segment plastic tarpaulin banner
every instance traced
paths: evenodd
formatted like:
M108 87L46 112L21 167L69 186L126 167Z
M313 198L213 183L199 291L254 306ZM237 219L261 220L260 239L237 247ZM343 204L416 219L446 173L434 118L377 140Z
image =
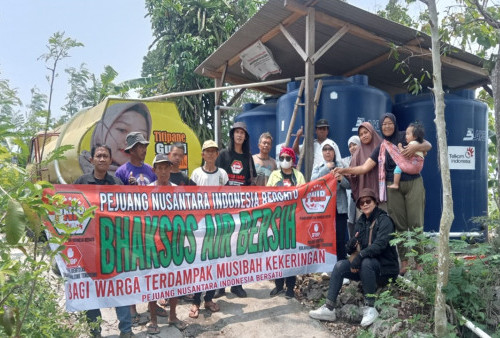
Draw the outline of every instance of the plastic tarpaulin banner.
M277 74L281 73L281 69L275 61L269 49L259 40L240 54L240 58L242 61L241 65L243 73L243 68L247 69L249 72L261 80L265 80L269 76L273 74Z
M149 187L125 186L55 185L55 192L64 195L67 208L50 216L49 230L51 236L59 236L61 230L53 225L61 222L74 229L63 251L69 259L56 258L60 270L65 278L66 307L68 311L75 311L134 304L230 286L308 273L330 271L336 261L335 229L336 181L331 174L298 187L235 187L153 186ZM79 223L78 216L91 206L96 206L95 216Z

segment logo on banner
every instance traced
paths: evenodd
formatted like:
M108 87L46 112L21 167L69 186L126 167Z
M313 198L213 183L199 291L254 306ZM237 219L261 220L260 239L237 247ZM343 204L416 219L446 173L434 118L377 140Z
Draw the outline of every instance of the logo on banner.
M233 174L240 174L243 169L243 165L241 161L237 160L234 160L231 165L231 169Z
M313 222L309 225L308 230L309 237L313 240L320 238L322 233L323 233L323 226L321 222L320 222L314 221L316 222Z
M66 255L69 261L67 264L67 268L71 268L80 266L80 262L82 257L81 253L77 246L73 245L66 245L66 248L61 252Z
M302 203L307 213L321 213L325 211L329 201L331 197L331 193L324 180L320 180L315 184L310 186L311 188L307 190L304 198L302 198Z
M74 229L71 235L80 235L84 234L87 227L90 222L90 218L85 219L80 223L78 219L91 205L82 192L64 192L64 203L67 207L49 215L49 218L55 229L60 235L65 232L57 227L57 224L61 223L70 228Z
M476 156L475 147L448 146L449 164L449 168L456 170L475 170L475 160Z

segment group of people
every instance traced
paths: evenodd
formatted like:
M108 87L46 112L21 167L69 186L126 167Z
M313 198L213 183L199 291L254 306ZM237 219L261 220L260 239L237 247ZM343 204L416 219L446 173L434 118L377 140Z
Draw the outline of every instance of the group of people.
M373 295L378 287L404 273L408 267L404 245L397 249L389 244L393 232L422 227L425 202L425 193L422 179L419 173L422 168L424 154L431 149L431 145L423 139L423 128L417 123L411 124L404 133L399 131L394 115L387 113L382 116L380 121L382 137L378 135L373 126L367 121L358 127L358 134L348 140L350 156L342 159L338 145L328 137L330 125L326 119L317 120L316 137L314 141L314 163L311 180L333 173L337 181L336 234L337 261L331 273L330 285L326 303L320 308L309 313L312 318L323 320L335 320L335 310L337 297L346 279L361 280L366 305L361 326L369 326L377 317ZM292 148L284 146L279 150L278 163L270 156L273 139L270 133L263 133L258 140L259 153L252 156L250 149L250 138L245 122L236 122L230 130L230 143L227 149L220 150L213 140L204 141L202 148L203 165L194 170L189 178L179 168L185 153L184 144L175 143L171 146L169 154L159 154L155 156L152 167L144 162L149 142L141 131L130 132L126 137L124 152L128 154L128 161L117 168L114 177L108 173L113 157L111 147L102 143L93 143L89 157L94 170L76 180L75 184L122 185L153 185L246 186L250 185L273 186L297 186L306 183L304 176L295 166L297 156L302 150L299 144L302 128L298 132ZM169 323L182 330L188 325L176 317L177 298L172 298L168 300L170 313L158 305L165 305L167 301L149 302L148 307L152 318L147 333L158 334L157 316L169 316ZM145 324L133 305L115 308L119 321L120 337L132 336L132 325ZM296 278L293 276L275 280L275 286L270 293L271 297L284 293L287 298L293 298ZM207 291L204 296L204 308L212 312L216 312L221 309L214 299L224 296L225 289ZM202 293L196 293L193 297L189 317L196 319L199 315ZM231 287L230 291L239 297L247 297L246 291L240 285ZM88 320L93 323L100 315L100 309L87 311ZM96 328L93 333L98 337L100 329Z
M365 327L370 325L378 318L378 312L374 306L376 287L385 285L400 274L405 274L408 267L407 253L409 249L405 245L391 246L390 242L395 231L401 232L423 228L425 200L425 192L420 172L423 166L423 157L431 148L430 143L423 139L424 133L422 124L412 122L405 132L399 131L395 116L389 112L380 117L381 136L377 134L371 123L365 122L358 127L358 138L350 137L348 144L352 157L348 160L341 161L341 165L335 167L331 164L333 174L337 177L347 177L352 193L352 198L361 215L355 217L353 209L349 211L349 240L344 247L346 251L342 251L337 240L338 259L332 271L327 298L324 306L309 312L310 317L321 320L334 321L336 317L337 298L345 279L361 281L365 302L361 326ZM329 145L322 143L323 151L329 153ZM337 237L342 236L338 221L337 214ZM344 199L337 190L337 198ZM338 213L343 210L338 206ZM350 256L345 259L344 253Z

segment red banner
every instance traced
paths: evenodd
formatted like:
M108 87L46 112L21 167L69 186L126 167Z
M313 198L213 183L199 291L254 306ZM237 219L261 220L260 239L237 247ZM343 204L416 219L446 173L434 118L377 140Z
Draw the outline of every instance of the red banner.
M306 273L330 271L336 261L335 229L336 181L331 174L298 187L227 187L157 186L153 187L73 185L55 185L55 192L64 195L67 208L51 216L49 227L52 235L61 235L61 230L54 224L61 223L74 230L63 252L69 260L57 256L57 263L66 281L65 286L67 310L72 311L127 305L236 285ZM79 222L77 217L91 206L97 206L95 217Z

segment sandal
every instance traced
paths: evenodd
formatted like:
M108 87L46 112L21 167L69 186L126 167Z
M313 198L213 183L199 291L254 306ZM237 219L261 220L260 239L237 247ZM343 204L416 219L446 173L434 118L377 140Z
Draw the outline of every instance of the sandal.
M157 316L162 317L168 317L168 310L167 312L164 308L157 306L155 311Z
M155 334L159 334L160 332L160 328L156 325L150 324L152 325L147 326L147 333L150 334L154 335Z
M175 327L179 330L181 331L187 328L188 324L181 320L177 319L174 321L169 321L168 324Z
M145 317L144 319L139 313L136 313L136 314L132 316L132 326L135 327L141 325L141 326L146 324L149 322L149 318Z
M194 319L198 318L199 314L199 306L193 304L190 310L189 315L190 318L194 318Z
M211 301L207 302L205 302L204 307L212 312L216 312L220 311L220 307L215 302Z

